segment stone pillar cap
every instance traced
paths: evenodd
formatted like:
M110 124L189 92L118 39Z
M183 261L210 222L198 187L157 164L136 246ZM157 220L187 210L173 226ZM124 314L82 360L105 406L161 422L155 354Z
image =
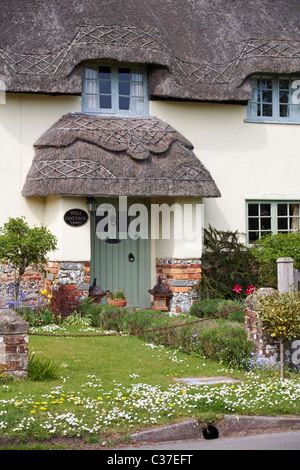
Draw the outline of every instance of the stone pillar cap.
M0 334L12 334L10 335L19 334L28 334L29 328L29 323L12 309L0 309Z

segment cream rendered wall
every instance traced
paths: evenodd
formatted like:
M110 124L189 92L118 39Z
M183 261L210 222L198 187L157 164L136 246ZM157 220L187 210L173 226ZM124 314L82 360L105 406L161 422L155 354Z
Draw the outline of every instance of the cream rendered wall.
M33 197L25 198L20 194L34 155L33 145L37 139L57 121L63 115L70 112L81 112L81 98L77 96L60 96L21 94L6 94L6 103L0 106L0 194L0 227L7 221L9 217L25 216L27 222L31 225L39 225L43 223L48 226L52 233L58 237L59 243L58 250L49 254L49 258L55 261L64 260L90 260L90 240L89 221L82 227L71 228L63 220L64 213L70 208L81 208L86 210L85 198L53 198Z
M51 232L57 236L58 240L58 249L53 253L49 254L49 259L56 261L90 261L90 221L88 220L83 226L77 227L72 227L65 223L64 218L64 214L70 209L82 209L87 212L86 198L48 196L46 199L44 222Z
M246 106L238 105L152 101L150 105L150 114L158 117L167 122L189 139L194 146L194 152L211 173L222 195L222 198L204 199L204 213L205 227L209 224L216 228L226 230L238 230L241 234L246 232L245 199L293 199L300 200L300 186L299 182L300 168L300 126L289 124L267 124L245 123L246 113Z
M153 208L156 204L162 212L158 219L155 215L155 211L151 215L151 237L155 240L152 249L153 255L157 258L180 258L184 259L193 258L201 258L202 252L202 233L201 229L204 223L204 206L202 198L196 198L187 197L183 198L152 198L151 203ZM168 207L164 210L163 204Z
M298 182L300 166L300 127L296 125L262 124L245 123L246 106L218 104L157 101L150 101L150 113L169 123L191 141L196 155L209 170L222 194L222 198L204 199L204 215L205 227L209 224L220 229L245 231L245 200L254 198L263 199L300 199L300 186ZM84 198L24 198L20 193L34 155L33 143L65 113L81 111L81 98L77 96L59 96L20 94L6 94L6 104L0 104L0 140L1 144L0 175L0 227L10 217L24 215L30 224L46 223L59 239L59 249L50 257L54 260L90 260L89 222L82 227L72 228L63 223L63 215L69 209L77 207L87 210ZM156 240L152 242L152 252L153 264L156 257L201 257L201 250L186 251L186 239L172 241L164 240ZM189 198L185 201L176 200L177 203L190 203Z

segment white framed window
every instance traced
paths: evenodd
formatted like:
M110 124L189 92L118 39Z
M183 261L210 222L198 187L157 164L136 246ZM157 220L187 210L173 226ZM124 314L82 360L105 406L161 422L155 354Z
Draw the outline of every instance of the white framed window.
M271 233L275 234L280 233L285 233L300 230L300 201L262 201L250 200L246 202L247 226L247 244L251 245L262 236Z
M300 123L300 76L296 76L280 75L275 77L270 75L256 75L252 77L253 99L248 103L247 112L247 117L246 122L284 123Z
M147 78L146 69L140 66L93 64L88 64L85 68L83 102L83 111L89 113L126 115L137 116L148 114L148 101Z

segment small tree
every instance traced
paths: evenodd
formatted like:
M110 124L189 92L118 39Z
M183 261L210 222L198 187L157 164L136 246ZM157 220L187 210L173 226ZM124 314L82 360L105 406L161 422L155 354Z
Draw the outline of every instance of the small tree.
M268 335L273 338L278 339L280 347L280 362L281 378L284 378L284 342L297 337L300 333L300 297L298 292L294 291L293 292L280 294L277 292L273 295L265 298L260 301L258 315L261 321L261 325Z
M21 278L28 266L33 265L40 271L45 273L45 265L47 261L46 256L48 252L56 249L57 243L56 237L44 226L30 228L23 216L18 218L9 218L9 220L0 230L0 259L3 261L10 261L12 268L16 270L15 290L14 288L15 301L18 298Z

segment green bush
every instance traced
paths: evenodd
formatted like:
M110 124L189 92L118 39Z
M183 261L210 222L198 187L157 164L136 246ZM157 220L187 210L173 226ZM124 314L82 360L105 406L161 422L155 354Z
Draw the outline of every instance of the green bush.
M189 311L190 315L192 315L201 318L208 318L220 314L234 310L240 307L240 310L235 311L228 314L226 318L231 321L236 321L240 323L244 323L245 317L245 312L243 306L235 301L216 298L212 299L207 298L200 301L195 302L191 307Z
M295 232L285 233L279 233L274 235L270 234L263 236L261 239L257 240L255 246L251 249L253 256L259 265L260 281L266 287L277 287L277 259L281 257L291 257L294 261L294 265L297 270L300 270L300 231Z
M244 328L236 324L231 323L225 320L216 320L206 322L197 327L193 325L188 325L181 327L162 330L145 335L145 339L156 344L162 344L169 347L179 349L186 353L221 362L227 365L240 367L244 367L244 363L249 359L254 346L247 338Z

